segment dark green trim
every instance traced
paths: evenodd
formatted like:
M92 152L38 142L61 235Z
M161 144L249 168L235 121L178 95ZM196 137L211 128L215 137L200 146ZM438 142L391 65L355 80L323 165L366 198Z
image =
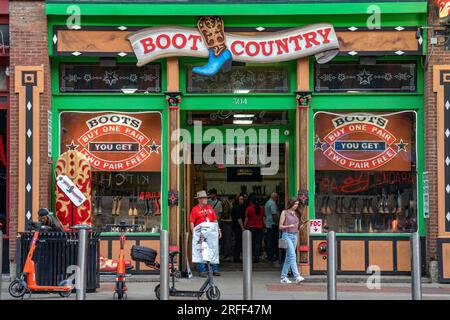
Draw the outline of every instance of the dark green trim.
M366 14L368 7L374 3L304 3L300 4L284 3L269 4L251 3L241 3L237 5L211 3L207 4L192 4L181 3L169 4L165 3L153 4L114 4L76 3L81 11L81 16L98 15L131 16L140 16L144 15L153 16L191 16L214 15L228 16L267 15L269 12L271 16L284 15L327 15ZM404 2L398 3L380 2L376 3L383 14L427 13L427 2L421 1L419 2ZM46 3L46 15L60 15L67 16L68 7L74 4Z

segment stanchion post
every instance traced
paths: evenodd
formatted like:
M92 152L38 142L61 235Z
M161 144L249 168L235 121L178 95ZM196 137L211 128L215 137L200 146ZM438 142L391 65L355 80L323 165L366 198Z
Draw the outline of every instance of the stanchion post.
M162 230L160 234L161 237L160 242L160 300L169 300L169 235L167 230Z
M411 277L412 275L411 284L412 300L422 300L421 275L421 257L420 238L419 234L420 233L416 232L411 234L410 238L411 252Z
M86 284L87 276L86 278L87 256L87 233L88 233L86 228L79 228L78 251L78 257L79 277L79 281L78 285L76 289L76 300L86 300Z
M337 300L336 283L336 235L335 231L330 231L327 235L327 254L328 252L327 261L327 296L328 300Z
M243 300L253 300L252 275L252 248L251 233L248 229L243 232L243 260L242 258L243 264Z

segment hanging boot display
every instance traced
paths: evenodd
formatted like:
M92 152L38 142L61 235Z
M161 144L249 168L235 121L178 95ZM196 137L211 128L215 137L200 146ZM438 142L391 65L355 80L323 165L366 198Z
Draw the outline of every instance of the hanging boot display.
M209 53L208 63L204 66L196 67L192 69L193 72L204 76L214 76L222 67L225 72L229 71L231 67L232 57L231 52L226 48L224 26L222 18L218 17L205 16L200 18L197 23L198 28L208 49Z

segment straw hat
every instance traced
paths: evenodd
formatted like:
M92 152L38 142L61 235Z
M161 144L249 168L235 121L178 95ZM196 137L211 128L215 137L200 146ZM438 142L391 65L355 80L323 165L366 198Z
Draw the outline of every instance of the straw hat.
M194 199L207 198L209 197L206 192L205 190L200 190L202 191L197 192L196 197L195 195Z

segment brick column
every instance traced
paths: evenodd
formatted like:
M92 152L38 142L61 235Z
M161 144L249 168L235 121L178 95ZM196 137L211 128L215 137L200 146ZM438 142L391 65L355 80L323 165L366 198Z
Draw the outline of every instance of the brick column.
M11 88L10 111L10 134L9 138L10 152L10 164L9 168L10 174L9 192L10 196L10 261L15 260L16 240L18 229L18 214L26 213L18 213L19 201L18 197L19 171L19 111L20 99L17 93L15 74L19 67L43 66L43 84L44 92L39 95L39 147L39 185L38 203L39 207L51 207L51 165L47 156L47 111L51 110L50 71L50 66L48 54L47 29L47 19L45 13L45 1L10 1L9 5L10 19L10 61L11 69L10 84ZM11 271L14 271L14 265Z

